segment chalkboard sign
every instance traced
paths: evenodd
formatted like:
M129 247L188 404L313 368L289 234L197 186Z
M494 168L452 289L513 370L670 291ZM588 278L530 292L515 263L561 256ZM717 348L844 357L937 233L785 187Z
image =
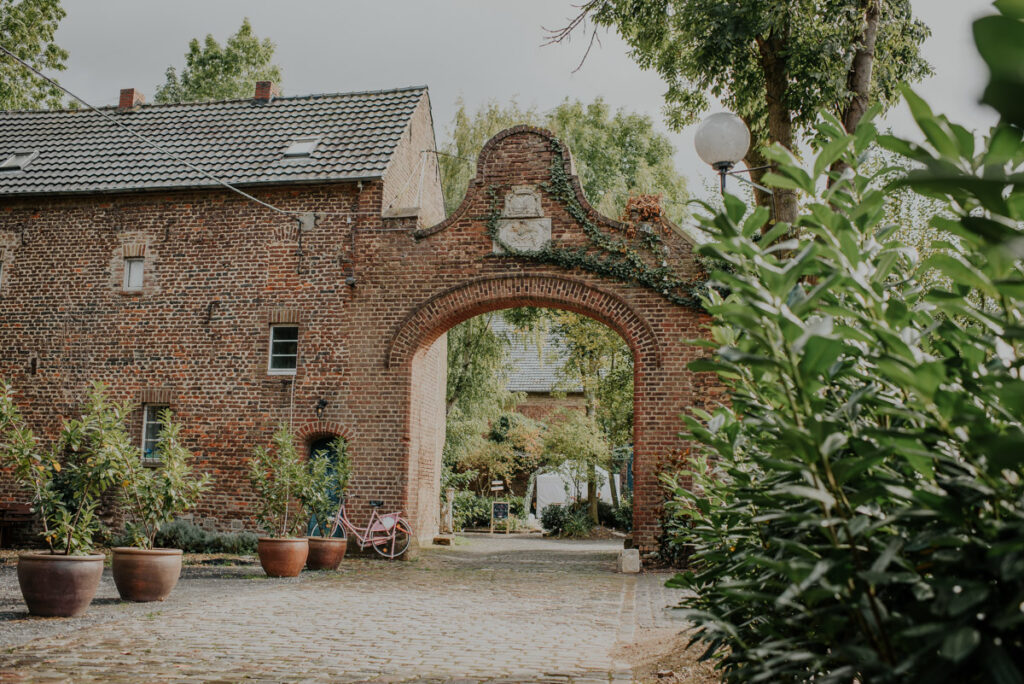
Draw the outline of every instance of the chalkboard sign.
M501 501L492 501L492 506L490 526L490 532L493 533L496 521L504 523L506 533L510 534L513 521L510 516L510 506L509 502Z

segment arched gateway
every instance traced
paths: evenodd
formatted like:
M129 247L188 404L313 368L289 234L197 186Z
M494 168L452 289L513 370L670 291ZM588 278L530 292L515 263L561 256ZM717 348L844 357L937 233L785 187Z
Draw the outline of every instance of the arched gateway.
M394 437L389 448L402 463L401 502L412 515L421 539L436 531L441 449L444 435L444 333L458 323L485 312L523 305L572 310L608 325L625 339L634 354L635 376L634 430L634 537L641 549L651 550L656 542L662 492L657 480L659 465L682 448L680 415L692 407L704 405L715 390L713 378L688 371L686 365L699 351L685 341L705 335L706 316L686 300L687 281L700 275L692 257L692 245L678 229L662 221L627 225L598 215L585 200L566 150L548 131L519 126L496 135L481 151L475 177L462 204L446 221L395 240L394 259L375 260L373 280L403 283L385 317L393 320L384 344L377 348L379 381L388 398L374 418L384 433Z

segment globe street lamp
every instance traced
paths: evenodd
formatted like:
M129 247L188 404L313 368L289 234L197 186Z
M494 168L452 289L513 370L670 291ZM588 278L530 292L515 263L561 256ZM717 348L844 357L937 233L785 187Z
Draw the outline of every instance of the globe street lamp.
M752 168L748 167L738 171L732 171L733 167L746 156L750 145L750 133L744 122L735 114L728 112L720 112L711 115L703 120L696 131L694 141L697 152L701 159L718 172L720 179L720 190L723 195L726 189L726 177L732 175L771 196L770 208L773 222L776 220L775 193L770 189L743 177L739 174L768 169L773 165L768 165Z
M724 194L726 186L726 177L734 166L744 158L748 151L750 143L750 133L743 121L737 116L729 112L719 112L706 117L696 131L694 141L697 152L702 160L712 166L720 174L720 188Z

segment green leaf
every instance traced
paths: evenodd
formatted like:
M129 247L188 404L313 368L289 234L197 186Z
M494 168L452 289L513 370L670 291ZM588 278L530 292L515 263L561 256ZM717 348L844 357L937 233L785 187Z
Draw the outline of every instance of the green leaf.
M806 343L803 350L803 355L799 362L799 370L804 376L815 377L819 376L834 363L843 352L844 344L841 340L825 337L813 336Z
M825 506L830 508L835 506L835 498L827 490L800 485L788 485L777 488L779 492L800 498L811 499L823 503Z
M986 152L983 158L983 165L1001 167L1017 157L1021 148L1021 129L1005 125L999 125L994 129Z
M993 4L1002 14L1013 19L1024 20L1024 0L996 0Z
M940 655L945 658L954 662L960 662L968 656L977 648L981 641L981 635L976 629L969 627L961 627L946 637L943 641L940 651Z
M944 253L938 253L933 255L922 264L922 269L934 268L951 278L954 282L971 288L980 290L991 296L997 296L997 291L994 285L983 272L974 266L968 263L960 257Z

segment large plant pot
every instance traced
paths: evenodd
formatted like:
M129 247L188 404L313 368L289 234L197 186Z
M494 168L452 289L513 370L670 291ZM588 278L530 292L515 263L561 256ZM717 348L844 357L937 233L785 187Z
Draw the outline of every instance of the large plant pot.
M103 571L105 556L101 554L82 556L70 556L37 552L24 552L19 555L17 573L20 587L30 614L45 617L75 617L84 614L96 593Z
M304 538L279 538L259 537L257 549L261 565L268 576L275 577L293 577L298 576L305 564L309 548L308 540Z
M308 537L309 550L306 563L306 567L311 570L336 570L345 555L347 547L347 539L338 537Z
M174 588L180 576L182 561L182 551L178 549L141 549L130 547L118 547L113 549L112 570L113 578L122 600L138 602L163 601Z

